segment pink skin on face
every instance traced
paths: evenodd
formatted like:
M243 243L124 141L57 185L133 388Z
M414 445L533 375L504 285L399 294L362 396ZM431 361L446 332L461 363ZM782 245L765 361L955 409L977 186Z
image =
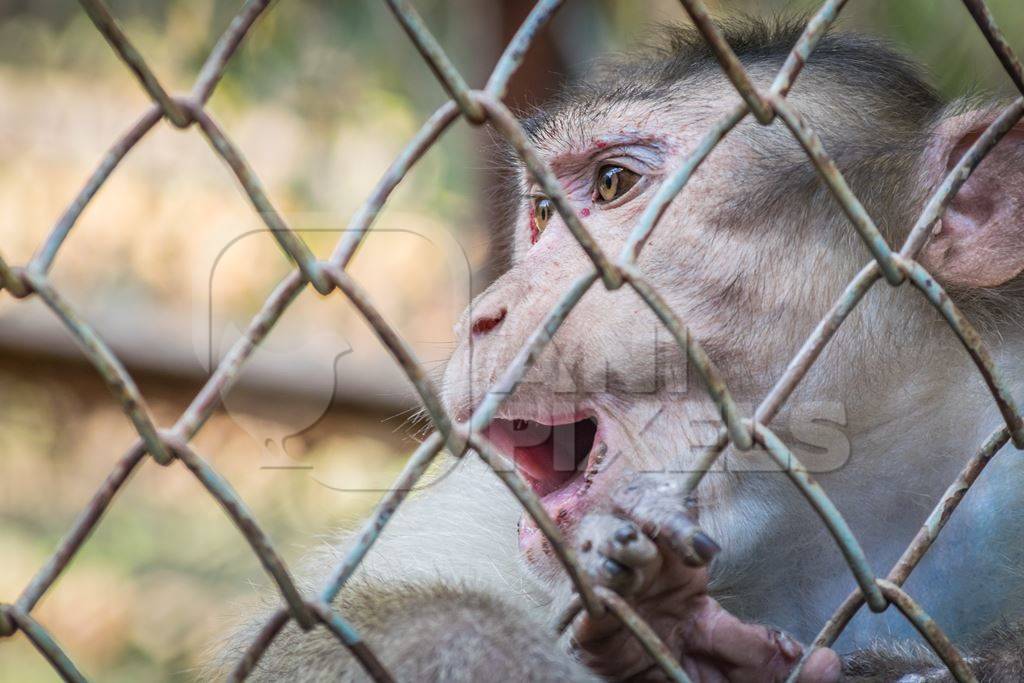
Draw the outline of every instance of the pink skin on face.
M545 509L563 531L573 530L597 501L608 497L617 483L614 476L606 476L602 468L610 465L618 458L607 458L608 462L603 465L604 455L613 449L604 421L600 419L590 452L584 461L579 463L576 475L567 477L567 471L544 473L544 457L514 443L512 439L503 437L498 430L488 435L492 442L512 460L540 498ZM631 167L642 176L657 176L674 149L674 144L643 131L621 131L593 138L584 146L556 151L549 155L548 161L569 201L574 204L581 218L595 220L610 220L596 213L592 204L594 190L594 171L606 160L613 159ZM526 202L530 246L536 244L542 235L537 213L536 185L523 187L530 199ZM535 547L538 551L545 545L533 520L527 514L520 525L520 546L525 550ZM580 419L579 415L558 415L559 419L553 421L544 416L508 413L506 419L532 420L544 424L564 425ZM615 221L628 220L621 214L615 214Z
M605 478L605 462L609 451L608 436L603 421L599 419L590 450L569 479L565 480L566 473L553 471L550 459L526 449L517 449L510 436L493 429L487 434L493 443L513 460L523 476L539 496L543 507L559 528L564 531L575 528L597 501L608 498L615 478ZM535 550L540 551L545 541L536 524L528 514L524 512L519 529L519 546L524 551ZM569 424L594 415L588 412L549 421L557 426Z

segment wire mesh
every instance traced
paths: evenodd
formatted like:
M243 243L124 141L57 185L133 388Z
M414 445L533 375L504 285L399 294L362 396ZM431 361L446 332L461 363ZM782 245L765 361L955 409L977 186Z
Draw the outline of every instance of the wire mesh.
M393 680L374 652L332 603L379 536L391 516L443 447L458 455L472 448L501 478L548 539L576 588L580 606L595 615L610 611L630 630L672 681L689 680L678 661L626 601L588 581L573 551L528 484L484 436L484 429L581 298L599 280L610 290L629 285L660 318L705 382L725 425L687 480L685 490L691 492L729 445L744 451L758 444L776 461L827 526L859 585L835 611L818 635L814 645L831 645L865 602L876 613L894 606L914 625L959 682L976 680L964 659L942 630L901 587L929 548L987 463L1009 442L1024 448L1024 426L1018 409L977 332L914 257L957 191L984 157L1024 115L1024 98L1015 99L970 147L930 198L901 249L894 252L851 190L819 140L786 96L825 31L836 19L847 0L826 0L811 18L768 91L758 91L700 0L680 0L743 101L708 129L700 144L666 179L638 221L621 253L615 260L600 248L503 100L509 82L537 34L562 4L562 0L539 0L510 41L482 90L471 89L408 0L384 0L451 99L430 116L382 177L327 260L319 260L279 214L243 155L204 107L231 59L271 0L248 0L216 43L188 95L169 94L101 0L80 0L83 9L153 100L152 106L115 142L26 267L12 267L0 257L0 286L17 299L38 295L70 331L133 423L140 438L118 461L56 549L13 604L0 604L0 637L22 632L65 680L82 681L86 678L31 611L75 556L133 470L149 455L162 466L180 461L220 503L278 588L284 603L264 625L229 677L244 680L285 624L292 619L305 631L324 625L346 647L375 681ZM182 129L196 125L214 150L229 166L267 228L297 267L277 286L173 427L158 429L132 377L111 350L55 288L47 274L61 246L86 206L128 152L163 119ZM188 444L216 408L247 360L307 284L323 295L338 289L354 304L412 382L435 428L420 444L318 596L303 595L266 534L227 481ZM465 423L456 423L443 408L437 390L407 344L344 269L391 194L418 160L461 115L471 125L488 125L511 144L593 264L593 270L577 279L528 339L483 402ZM751 417L744 417L711 359L634 263L664 212L708 154L748 114L764 125L779 117L800 143L873 257L844 290ZM892 287L910 283L938 309L964 345L986 381L1005 421L968 461L885 579L875 576L858 541L823 489L768 426L833 336L870 289L883 277ZM1024 91L1024 71L982 0L962 1L1019 90Z

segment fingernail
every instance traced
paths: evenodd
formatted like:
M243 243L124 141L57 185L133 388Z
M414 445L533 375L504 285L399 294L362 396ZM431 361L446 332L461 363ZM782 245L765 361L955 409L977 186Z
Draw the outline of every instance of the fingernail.
M706 562L710 561L714 557L719 553L721 549L719 545L703 532L700 532L693 537L693 547L698 556Z
M626 567L620 563L612 559L609 558L605 560L603 567L605 572L611 577L617 577L626 571Z
M802 647L786 633L780 631L774 630L773 634L777 643L785 656L790 660L797 660L802 654Z
M632 542L637 539L637 535L636 528L631 525L625 526L618 528L614 535L615 540L624 545Z

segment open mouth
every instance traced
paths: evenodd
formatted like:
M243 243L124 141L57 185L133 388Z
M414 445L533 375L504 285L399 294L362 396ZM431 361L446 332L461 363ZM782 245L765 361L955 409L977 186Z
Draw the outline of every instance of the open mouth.
M495 419L487 429L487 437L512 461L545 503L578 490L583 481L588 460L597 440L598 424L596 418L588 417L579 420L554 424L547 424L525 419Z

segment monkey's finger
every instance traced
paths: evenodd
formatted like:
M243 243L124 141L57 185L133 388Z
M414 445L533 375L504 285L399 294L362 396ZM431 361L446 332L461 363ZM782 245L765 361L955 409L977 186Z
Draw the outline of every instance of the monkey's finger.
M607 557L633 570L641 570L656 562L659 551L654 542L640 531L636 524L628 520L619 519L617 527L605 537L598 550Z
M826 648L817 648L811 654L804 666L798 678L798 683L835 683L841 680L842 672L841 662L838 656L833 650Z
M636 571L613 559L605 557L600 563L594 576L595 582L623 595L632 594L637 588L640 581Z
M706 565L720 550L717 544L699 528L697 521L697 506L694 498L686 496L685 483L679 476L647 473L634 476L615 493L613 510L618 514L636 522L645 534L656 540L668 551L678 556L689 566L698 567Z
M763 626L745 623L724 609L713 599L705 597L695 615L686 643L689 652L718 660L722 669L729 672L729 680L738 683L784 680L803 655L803 647L793 639L778 631ZM806 679L806 683L833 683L827 679ZM823 660L815 659L815 667L823 666Z
M721 549L691 518L686 512L676 512L663 517L657 525L652 526L650 533L651 537L679 557L687 565L693 567L699 567L707 565Z
M632 518L658 520L677 513L685 514L693 523L697 524L699 511L696 498L687 493L685 480L679 474L665 474L644 473L635 474L614 492L612 497L615 510Z
M578 547L581 564L595 582L625 596L633 594L653 571L647 571L648 566L660 563L659 554L653 542L641 533L632 522L609 514L595 513L583 518L578 531Z

